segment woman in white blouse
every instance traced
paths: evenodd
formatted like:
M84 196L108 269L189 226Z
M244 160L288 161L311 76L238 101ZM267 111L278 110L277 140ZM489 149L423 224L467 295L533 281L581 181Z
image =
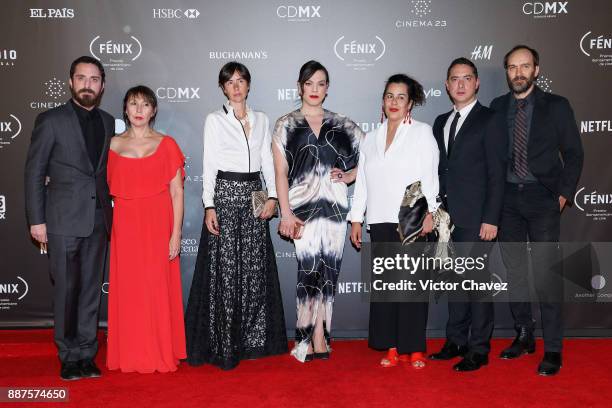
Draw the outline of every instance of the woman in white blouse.
M433 227L432 213L437 209L436 198L438 194L438 148L430 126L411 118L412 107L424 104L425 97L422 87L417 81L403 74L397 74L388 78L383 95L383 113L387 118L378 129L371 131L362 142L353 201L349 217L352 224L351 241L358 249L362 245L362 225L367 208L367 222L372 242L399 242L398 225L398 214L406 187L419 180L428 205L428 212L423 225L422 236L431 232ZM386 350L388 354L381 361L382 367L394 367L401 361L410 362L414 368L424 368L425 336L428 308L427 302L370 302L369 346L375 349Z
M203 201L205 209L205 218L186 315L187 348L188 362L193 365L208 363L227 369L233 368L242 360L287 352L287 343L282 302L275 257L269 231L268 219L273 216L276 203L275 179L268 118L264 113L251 110L246 103L252 77L245 65L231 61L223 66L219 74L219 86L228 100L221 109L207 115L204 129L203 180ZM262 190L261 172L265 180L268 197L260 214L255 217L252 202L252 193Z

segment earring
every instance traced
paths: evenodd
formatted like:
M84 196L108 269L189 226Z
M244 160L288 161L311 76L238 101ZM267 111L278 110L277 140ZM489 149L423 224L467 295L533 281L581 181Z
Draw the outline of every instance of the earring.
M405 124L407 120L409 124L412 124L411 119L411 111L408 111L408 112L404 120L403 121L404 125Z
M385 109L381 108L381 114L380 123L382 124L384 120L384 110Z

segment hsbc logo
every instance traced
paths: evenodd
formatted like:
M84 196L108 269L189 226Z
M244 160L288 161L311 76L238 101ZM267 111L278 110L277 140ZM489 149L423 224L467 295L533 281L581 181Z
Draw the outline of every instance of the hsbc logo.
M160 100L164 100L170 102L188 102L194 100L200 100L200 94L199 96L200 89L199 87L195 88L191 87L160 87L156 89L156 95Z
M153 18L156 19L197 19L201 13L196 9L185 9L187 10L179 9L153 9Z
M522 8L523 14L532 16L535 18L555 18L559 15L568 13L567 9L568 1L563 2L528 2L524 3Z
M307 22L314 18L321 18L320 10L321 6L320 5L316 6L311 5L301 6L286 5L282 5L277 7L276 11L277 17L293 22Z

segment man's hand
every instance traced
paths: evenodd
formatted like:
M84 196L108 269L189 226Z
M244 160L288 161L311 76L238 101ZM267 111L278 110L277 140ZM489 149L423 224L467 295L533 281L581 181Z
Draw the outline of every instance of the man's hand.
M484 241L490 241L496 238L497 234L498 228L497 226L485 223L482 223L479 235L480 239Z
M48 242L46 224L38 224L36 225L31 225L30 227L30 231L31 235L37 242L46 244Z

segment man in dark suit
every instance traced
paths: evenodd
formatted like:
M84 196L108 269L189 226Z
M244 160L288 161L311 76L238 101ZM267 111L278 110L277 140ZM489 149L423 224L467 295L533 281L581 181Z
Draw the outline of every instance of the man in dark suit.
M458 58L451 63L447 72L446 89L453 103L453 110L437 117L434 123L433 130L440 152L439 169L440 195L454 225L452 238L457 244L457 251L466 256L482 256L491 250L490 241L496 239L503 198L505 167L506 138L493 111L479 103L476 96L479 86L478 71L473 62L465 58ZM457 371L474 371L487 364L494 321L493 305L488 297L480 293L449 293L448 311L449 315L446 330L447 339L441 351L428 357L434 360L447 360L459 356L465 357L453 368ZM479 281L490 281L489 273L486 269L482 271L469 271L462 279L473 279ZM489 244L475 244L484 241Z
M503 60L510 92L492 101L491 108L498 112L506 128L509 141L507 176L499 239L501 244L502 256L507 269L511 300L510 307L514 318L517 335L511 346L502 351L500 358L511 359L535 351L534 329L527 276L528 262L526 242L530 242L534 281L540 307L545 351L543 359L538 368L539 375L555 375L562 365L561 355L563 332L562 309L563 286L560 248L558 244L560 232L560 214L568 199L573 199L583 163L583 149L572 109L566 98L541 91L535 84L539 71L539 55L534 49L520 44L508 52Z
M101 288L112 218L112 207L106 177L107 161L110 139L114 132L114 120L112 116L97 108L104 89L105 76L103 66L94 58L83 56L72 62L69 81L72 99L64 105L42 113L36 119L25 167L25 193L27 218L32 237L44 248L48 247L51 277L54 283L54 336L61 364L60 377L65 380L100 376L100 371L93 361L98 348L97 329Z

